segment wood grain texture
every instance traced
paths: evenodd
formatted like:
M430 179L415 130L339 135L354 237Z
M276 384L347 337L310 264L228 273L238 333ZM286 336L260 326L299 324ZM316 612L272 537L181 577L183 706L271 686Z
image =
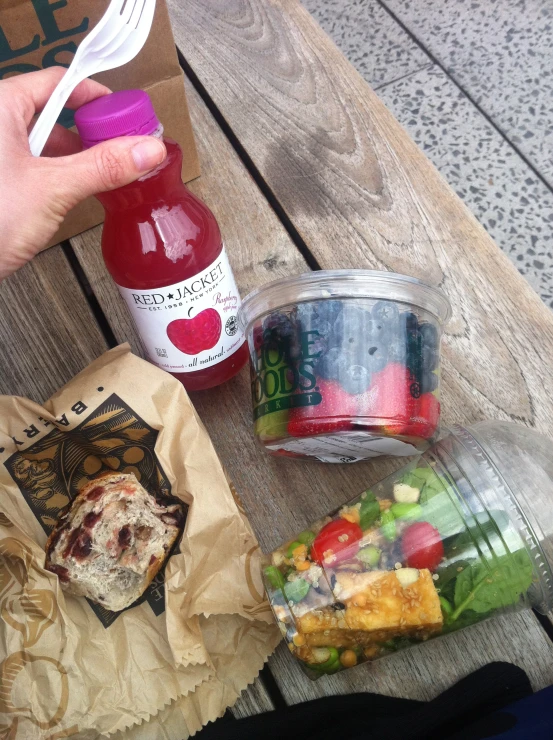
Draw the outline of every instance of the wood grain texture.
M233 714L237 719L273 710L274 706L271 699L262 681L259 677L247 689L243 691L231 710Z
M107 346L63 251L57 246L37 256L32 262L0 283L0 393L25 396L40 403L44 401L105 350Z
M253 441L248 371L244 371L224 386L202 393L192 394L192 398L222 460L239 492L263 549L268 551L331 509L339 505L402 464L398 459L345 466L272 459ZM306 270L306 266L284 230L196 93L189 86L187 90L202 168L202 177L189 186L215 211L223 233L241 294L273 278ZM412 653L395 656L390 666L386 661L332 678L331 689L335 691L381 690L394 695L430 696L434 673L439 674L442 687L451 684L479 661L527 659L537 685L545 685L553 680L549 666L553 658L553 650L533 615L511 616L507 629L502 622L478 627L483 636L478 644L477 654L463 663L461 657L466 645L466 638L453 637L424 647L420 659L414 660ZM102 262L99 243L101 231L96 229L73 239L72 244L119 341L129 340L138 350L139 342L125 307ZM306 680L284 647L269 663L288 702L294 702L330 691L326 683L313 684ZM515 635L520 637L520 648L515 651L510 647ZM250 709L244 703L236 711L236 717ZM257 701L248 691L247 696L253 711Z
M444 350L444 420L468 422L485 418L514 419L551 434L553 383L548 368L553 365L553 314L546 308L377 97L296 0L168 0L178 46L280 202L316 259L325 268L369 267L407 273L442 287L453 304L453 317L448 327Z

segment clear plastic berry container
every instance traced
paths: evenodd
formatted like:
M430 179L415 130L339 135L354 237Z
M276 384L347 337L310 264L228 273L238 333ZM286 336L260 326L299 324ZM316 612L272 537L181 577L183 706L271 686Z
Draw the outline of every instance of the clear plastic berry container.
M255 436L268 452L277 455L320 460L324 462L352 462L386 454L408 456L424 450L437 436L439 428L440 345L443 328L450 315L450 303L441 291L414 278L387 272L356 270L315 272L273 282L251 293L244 301L238 317L249 343Z
M263 579L274 614L288 647L311 679L377 659L428 640L451 633L503 613L533 608L544 614L553 607L553 445L550 440L524 427L505 422L482 422L467 429L458 426L418 458L283 544L263 561Z

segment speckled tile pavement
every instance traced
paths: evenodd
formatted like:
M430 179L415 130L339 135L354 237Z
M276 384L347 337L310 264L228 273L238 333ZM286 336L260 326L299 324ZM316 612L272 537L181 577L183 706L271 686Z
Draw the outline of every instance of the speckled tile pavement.
M454 80L428 57L420 46L417 57L412 54L415 43L384 9L378 0L301 0L370 84L495 240L547 304L553 308L553 193L518 153L519 142L514 132L512 144L489 123ZM415 35L419 27L424 28L424 38L431 38L433 27L441 36L441 54L460 59L465 58L464 45L475 46L485 43L489 30L479 39L476 30L472 33L463 32L463 22L472 29L471 7L498 6L497 0L416 0L382 0L397 10L401 8L416 20ZM504 108L514 121L517 115L517 99L510 100L499 78L494 80L493 69L503 67L496 59L491 68L485 96L498 99L488 104ZM501 0L504 7L524 13L531 0ZM512 46L509 64L517 64L524 70L527 56ZM451 6L463 8L464 17L456 13L449 29L446 22ZM395 53L402 63L385 74L388 61ZM531 7L543 9L544 1L535 0ZM521 27L522 20L513 17L513 27ZM476 76L474 69L463 74ZM356 31L363 27L360 40ZM542 141L542 150L550 145ZM496 45L498 55L503 47ZM538 138L547 138L543 131ZM553 10L553 0L547 2ZM550 63L553 69L553 49ZM478 76L485 77L485 69Z
M373 87L376 88L427 66L430 61L425 53L378 2L371 0L302 0L302 4L307 8L323 29L335 42L342 52Z
M382 0L440 62L542 174L553 186L553 0Z
M534 174L508 143L485 119L441 69L433 67L388 85L378 91L380 97L487 230L549 306L553 307L553 193Z

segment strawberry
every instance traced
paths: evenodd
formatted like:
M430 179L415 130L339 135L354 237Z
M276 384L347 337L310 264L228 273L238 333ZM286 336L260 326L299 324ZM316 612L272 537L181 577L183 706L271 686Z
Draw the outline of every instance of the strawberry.
M326 380L319 378L315 390L321 394L322 398L321 402L316 405L295 407L291 409L288 424L288 435L295 437L305 437L315 435L332 433L353 428L352 419L355 415L356 409L356 397L346 393L336 381Z
M418 400L417 409L415 414L402 434L429 440L435 433L438 426L440 414L440 403L433 393L424 393Z
M384 427L385 432L391 436L403 435L417 409L417 400L411 394L412 381L410 372L404 365L397 363L390 363L382 370L373 374L371 388L366 392L358 397L358 405L357 412L360 417L365 417L373 423Z
M370 390L358 397L358 414L374 424L380 424L387 435L429 439L434 435L438 425L440 413L440 403L433 393L424 393L417 398L413 395L414 385L412 375L406 367L398 363L389 363L383 370L373 375L373 380Z

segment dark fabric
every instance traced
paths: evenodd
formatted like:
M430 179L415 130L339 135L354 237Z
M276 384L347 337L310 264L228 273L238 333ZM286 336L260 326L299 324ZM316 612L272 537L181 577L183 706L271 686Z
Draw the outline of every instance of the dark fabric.
M280 710L222 724L208 725L200 734L201 740L326 740L443 740L447 738L461 740L494 737L512 725L512 720L503 713L499 713L495 731L490 724L493 713L532 694L530 683L524 671L509 663L492 663L467 676L430 702L423 702L394 698L368 693L327 697L291 706ZM488 724L481 724L485 717Z

